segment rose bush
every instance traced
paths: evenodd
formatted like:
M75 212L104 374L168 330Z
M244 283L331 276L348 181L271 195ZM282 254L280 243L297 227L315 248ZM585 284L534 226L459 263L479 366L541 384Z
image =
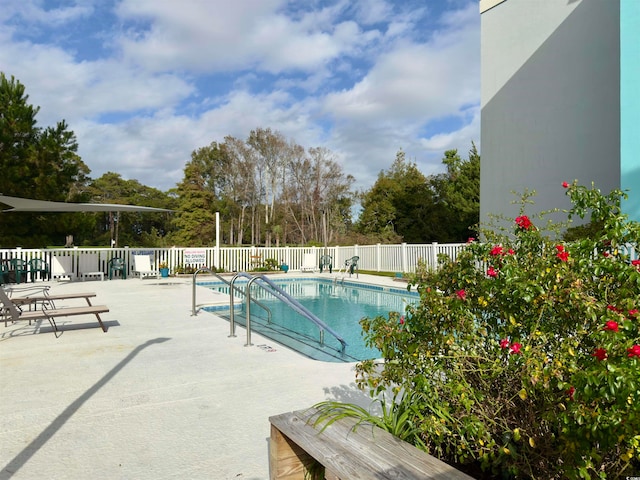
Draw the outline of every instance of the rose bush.
M544 214L532 219L525 213L531 194L523 195L521 211L510 228L504 228L504 219L484 231L485 242L472 241L454 260L443 256L436 272L422 266L410 280L420 293L420 303L408 308L400 323L398 315L362 320L367 342L381 351L385 361L382 367L372 360L359 363L357 369L357 382L374 396L388 390L411 392L419 414L412 420L419 430L421 441L428 451L477 477L496 478L606 478L640 474L640 263L633 252L640 233L639 225L622 214L620 207L623 192L616 190L605 196L596 189L564 182L573 207L567 212L568 219L589 217L593 224L601 226L597 235L570 242L561 241L559 232L568 225L547 221Z

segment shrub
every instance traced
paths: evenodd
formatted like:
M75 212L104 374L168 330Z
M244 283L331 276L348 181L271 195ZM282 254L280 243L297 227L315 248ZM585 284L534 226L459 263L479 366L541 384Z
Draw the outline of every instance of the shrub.
M560 230L568 225L545 221L544 213L532 219L525 213L531 194L523 195L520 213L509 229L494 225L484 232L486 242L471 241L455 260L441 256L438 271L429 271L423 265L409 281L420 291L420 302L399 319L397 315L361 320L368 344L381 350L385 361L382 369L371 360L357 364L357 382L374 395L392 388L415 392L420 412L413 420L420 430L421 441L429 452L480 478L607 478L640 473L640 263L632 253L640 233L639 225L621 213L620 202L626 196L618 189L605 196L596 189L563 183L573 202L567 218L590 216L591 223L602 225L598 236L581 238L569 243L558 240Z
M280 270L280 265L277 259L273 258L266 258L263 263L259 265L252 269L252 271L257 272L264 272L275 271Z

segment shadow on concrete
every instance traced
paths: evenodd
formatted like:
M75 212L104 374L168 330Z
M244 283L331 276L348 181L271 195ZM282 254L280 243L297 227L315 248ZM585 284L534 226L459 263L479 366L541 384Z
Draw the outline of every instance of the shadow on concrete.
M372 400L367 391L360 390L354 382L349 385L343 385L332 387L325 387L324 391L327 396L330 397L329 400L340 401L338 402L355 404L364 408L370 407Z
M96 329L100 330L100 326L96 322L78 323L62 323L58 321L56 323L58 327L58 333L62 334L66 331L80 330L89 329ZM103 321L103 323L108 331L110 327L116 326L120 326L120 323L116 320ZM54 333L53 327L44 325L40 327L38 333Z
M0 341L4 341L11 338L43 334L52 334L56 337L54 330L44 319L33 320L33 324L30 325L26 322L21 321L19 325L11 325L12 328L0 333ZM67 323L57 322L58 328L58 337L66 331L90 329L97 329L102 333L99 324L95 322L87 323ZM122 325L116 320L102 321L108 331L110 327L114 327Z
M86 402L105 385L121 370L137 356L141 351L150 346L168 341L170 338L159 337L161 338L152 339L137 347L82 395L71 404L44 430L28 445L17 455L10 461L5 466L0 473L0 479L5 480L10 478L21 468L28 462L30 458L52 438L60 429L82 406Z

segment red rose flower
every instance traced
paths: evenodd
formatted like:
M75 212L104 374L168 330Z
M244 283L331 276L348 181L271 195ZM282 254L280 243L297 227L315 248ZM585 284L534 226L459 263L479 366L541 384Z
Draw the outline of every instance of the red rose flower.
M490 266L487 271L487 275L490 277L494 278L497 277L498 273L498 271L493 268L495 267Z
M628 353L628 357L640 357L640 345L637 344L632 347L628 349L627 348Z
M500 347L503 349L505 349L509 347L510 343L508 339L509 338L505 338L500 341Z
M516 217L515 222L517 226L524 230L528 230L532 227L532 223L529 218L525 215L521 216Z
M567 395L569 396L570 400L574 400L575 389L576 388L572 386L567 390L566 391Z
M503 253L503 247L499 245L496 246L491 249L490 254L490 255L495 256L502 255Z
M569 183L565 181L562 183L562 187L566 189L567 188L569 187Z
M509 350L509 353L512 354L521 354L521 351L522 345L519 343L516 342L512 344Z
M565 251L560 251L560 252L555 255L562 261L565 262L567 262L569 257L569 252Z
M603 330L608 331L618 332L619 330L619 326L617 322L613 321L607 321Z
M595 350L595 352L591 355L601 361L605 360L608 356L608 355L605 349L601 348L599 348Z

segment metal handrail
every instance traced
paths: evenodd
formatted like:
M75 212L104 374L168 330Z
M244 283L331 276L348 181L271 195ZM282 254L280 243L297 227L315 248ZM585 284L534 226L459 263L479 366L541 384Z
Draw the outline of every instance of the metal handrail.
M246 329L246 341L245 346L252 346L251 339L251 325L250 308L251 300L250 291L251 285L254 281L259 280L257 276L250 279L247 283L245 288L246 308L246 321L245 325Z
M244 292L239 288L234 286L234 282L240 275L240 273L236 273L232 278L230 282L228 282L222 277L216 274L214 275L225 283L229 284L230 290L229 304L230 312L229 316L230 324L230 333L229 337L235 337L235 314L233 292L236 291L241 294L246 296L246 288ZM257 300L253 300L253 302L262 308L267 312L268 319L267 320L268 324L270 324L272 320L272 313L270 309Z
M192 316L196 316L196 277L198 273L205 271L207 271L213 274L214 272L210 269L206 267L202 267L200 268L194 272L193 276L192 285Z
M193 275L192 312L192 316L197 315L196 308L196 275L202 271L207 271L224 283L230 286L230 333L229 337L235 337L234 305L233 296L233 292L235 291L245 296L245 292L241 289L232 285L238 275L235 275L230 282L228 281L217 273L206 267L202 267L196 271ZM258 301L257 300L253 300L257 305L266 310L268 318L268 323L271 323L272 319L272 314L270 309Z
M319 328L319 344L324 345L324 332L327 331L338 340L342 347L343 354L348 343L343 338L323 321L292 297L286 292L265 276L261 275L253 276L245 272L240 272L234 277L243 276L250 279L247 288L247 302L250 302L250 293L248 288L253 281L259 280L267 284L271 288L267 288L263 285L259 285L264 289L284 302L303 316L310 320ZM250 309L247 306L247 311Z
M234 285L235 280L238 278L238 274L235 274L229 283L230 288L229 291L229 306L230 314L229 312L230 332L229 337L236 337L235 330L235 305L233 293L235 288Z

